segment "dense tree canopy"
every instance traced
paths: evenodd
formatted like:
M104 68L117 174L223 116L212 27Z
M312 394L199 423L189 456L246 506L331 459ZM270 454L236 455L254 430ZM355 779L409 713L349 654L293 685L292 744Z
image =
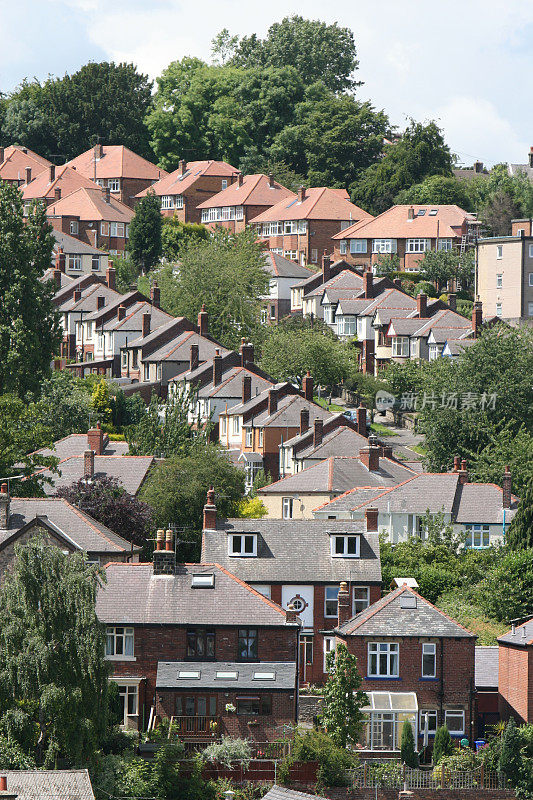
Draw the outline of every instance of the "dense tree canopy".
M154 192L150 192L139 201L135 208L135 213L130 224L128 248L129 256L141 272L145 273L157 263L162 253L162 227L161 202Z
M467 183L455 177L443 175L430 175L421 182L412 185L404 189L393 199L396 204L438 205L456 205L466 210L472 210L472 199Z
M204 225L193 223L186 223L179 220L176 216L164 218L161 232L162 252L162 256L169 261L176 261L179 257L180 250L191 240L195 241L208 239L208 230Z

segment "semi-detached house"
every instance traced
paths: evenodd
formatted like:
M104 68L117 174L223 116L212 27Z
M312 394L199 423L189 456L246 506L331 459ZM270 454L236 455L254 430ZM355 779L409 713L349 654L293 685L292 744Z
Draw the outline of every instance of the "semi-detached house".
M287 189L281 184L274 180L273 175L257 174L243 176L240 172L235 175L235 180L225 189L197 206L201 211L201 222L212 229L218 226L234 233L244 230L251 220L269 208L285 198L295 198L294 193Z

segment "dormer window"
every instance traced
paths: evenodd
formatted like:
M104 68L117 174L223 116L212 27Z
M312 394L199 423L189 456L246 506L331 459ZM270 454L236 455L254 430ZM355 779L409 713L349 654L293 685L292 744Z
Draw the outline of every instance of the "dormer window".
M228 553L230 557L257 557L257 534L242 534L231 534L228 538Z
M332 557L350 557L355 558L360 556L360 536L358 535L340 534L342 535L332 535L330 541Z

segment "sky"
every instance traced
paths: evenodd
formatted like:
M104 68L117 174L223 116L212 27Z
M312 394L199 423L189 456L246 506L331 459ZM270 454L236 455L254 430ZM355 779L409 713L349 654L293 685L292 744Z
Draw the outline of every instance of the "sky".
M11 92L23 79L72 72L88 61L114 60L131 62L154 79L170 62L189 54L209 61L212 38L225 26L234 34L265 34L271 24L292 13L350 27L354 32L360 66L356 77L365 83L357 91L357 96L386 111L393 123L402 128L410 116L420 121L437 120L460 163L471 164L477 159L488 165L504 161L525 163L533 137L533 105L529 80L533 69L533 0L338 0L328 3L317 0L280 0L240 2L233 0L63 0L0 0L0 29L3 33L0 54L0 91Z

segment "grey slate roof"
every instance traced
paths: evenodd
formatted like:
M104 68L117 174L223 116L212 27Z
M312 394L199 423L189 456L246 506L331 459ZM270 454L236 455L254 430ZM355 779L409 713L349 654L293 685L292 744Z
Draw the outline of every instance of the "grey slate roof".
M498 685L499 657L499 650L498 646L475 646L475 683L476 689L482 689L493 688L497 689Z
M503 493L501 488L495 484L470 483L458 486L454 510L455 521L459 524L474 523L503 524ZM510 523L516 512L519 500L512 495L511 509L505 509L505 524Z
M7 777L7 788L8 794L14 794L18 796L18 800L95 800L91 785L88 770L75 770L2 770L1 774Z
M0 546L21 528L39 516L47 518L46 522L52 526L75 543L81 550L94 553L111 553L121 554L131 549L131 544L108 528L62 498L22 498L12 497L10 503L10 514L7 530L0 530Z
M121 296L118 292L110 288L105 284L100 282L89 285L81 290L81 297L79 301L75 301L73 296L69 296L58 306L58 310L63 313L70 312L84 312L84 314L91 314L97 310L98 302L97 297L104 297L105 301L105 305L100 311L113 305L113 303L119 303ZM70 288L76 288L71 285Z
M512 630L499 637L497 641L516 646L524 647L533 645L533 618L524 623L516 626L515 632L513 635Z
M195 662L159 661L157 667L156 688L161 689L185 689L198 688L216 690L294 690L296 677L296 662L256 662L252 663L236 662ZM190 672L196 671L200 673L200 678L178 678L179 671ZM254 674L269 672L275 673L275 679L268 679L264 680L254 679ZM221 677L217 677L217 673L227 673L236 671L237 679Z
M56 243L53 248L53 252L56 253L60 247L66 255L73 254L106 255L107 253L100 250L85 243L78 239L60 231L54 229L52 233L56 241Z
M318 795L310 794L290 789L276 785L275 785L264 795L262 800L327 800L327 798Z
M308 438L310 443L305 446L297 447L295 457L299 459L305 459L322 460L331 456L342 456L349 457L358 455L361 448L368 446L368 439L364 437L351 428L345 425L341 425L329 433L324 434L321 444L315 448L313 444L313 439L312 432ZM298 444L302 437L298 436L288 441L284 445L294 446L294 443Z
M37 451L36 454L47 456L53 456L62 461L73 456L80 456L89 448L87 434L72 434L54 442L53 448L43 448ZM105 433L104 436L104 451L103 455L127 455L129 451L129 444L125 441L110 441Z
M187 331L162 346L143 359L146 362L189 362L190 358L190 347L194 344L199 346L199 360L203 362L214 358L217 350L223 355L227 354L229 351L214 341L200 335L192 331Z
M340 634L347 636L439 636L469 638L475 638L474 634L467 630L408 587L404 586L393 591L364 610L338 628ZM416 599L416 607L402 608L402 598L406 596Z
M363 533L363 524L350 521L325 520L229 519L218 522L216 531L203 531L202 559L217 561L246 582L314 582L335 583L342 580L381 582L381 570L378 535ZM339 558L331 556L329 532L361 534L360 558ZM234 557L228 555L227 533L258 533L257 557Z
M316 275L315 271L301 265L296 261L288 259L281 255L271 252L265 252L265 270L274 277L303 278L307 278Z
M428 508L432 511L442 511L446 513L452 513L459 476L455 473L421 473L412 476L399 485L360 502L357 491L354 492L353 505L350 496L334 499L326 508L332 513L338 510L346 510L348 501L350 509L364 512L365 506L372 506L381 511L389 511L399 513L415 513L424 514Z
M268 413L268 409L260 413L244 425L252 425L255 427L300 427L300 414L302 409L307 409L309 412L309 422L312 426L315 419L325 420L331 418L332 414L316 403L307 400L298 395L287 395L278 401L277 410L271 414Z
M245 376L250 376L252 380L251 387L252 396L253 395L272 385L271 381L244 367L233 367L223 374L221 383L215 386L210 382L198 390L198 397L202 398L211 397L215 397L219 399L228 398L237 398L242 397L242 378Z
M380 470L371 472L363 465L358 457L332 456L297 473L282 479L259 490L260 494L275 494L287 492L295 492L312 493L329 492L344 493L356 486L367 487L384 487L396 485L413 474L411 470L389 458L380 458Z
M121 484L128 493L136 495L145 479L148 472L155 460L153 456L138 456L120 455L106 456L95 456L94 463L94 477L110 477L118 479ZM52 480L51 484L47 483L43 486L45 493L50 496L56 494L59 488L69 486L74 482L84 477L84 456L72 456L58 463L59 476L50 470L43 470L41 474Z
M143 302L138 302L126 309L125 317L121 320L115 317L103 323L98 323L96 326L97 330L102 330L110 331L114 330L123 331L142 331L143 315L148 312L151 317L151 329L155 330L161 325L173 319L170 315L155 306L148 301Z
M257 626L278 626L287 624L285 614L280 607L240 581L232 574L218 564L210 563L178 565L175 575L154 575L152 563L131 564L113 563L106 566L107 583L99 590L96 607L97 615L102 622L124 624L204 624L208 621L213 626L241 624L245 615L246 620ZM215 588L191 588L192 574L215 574Z

